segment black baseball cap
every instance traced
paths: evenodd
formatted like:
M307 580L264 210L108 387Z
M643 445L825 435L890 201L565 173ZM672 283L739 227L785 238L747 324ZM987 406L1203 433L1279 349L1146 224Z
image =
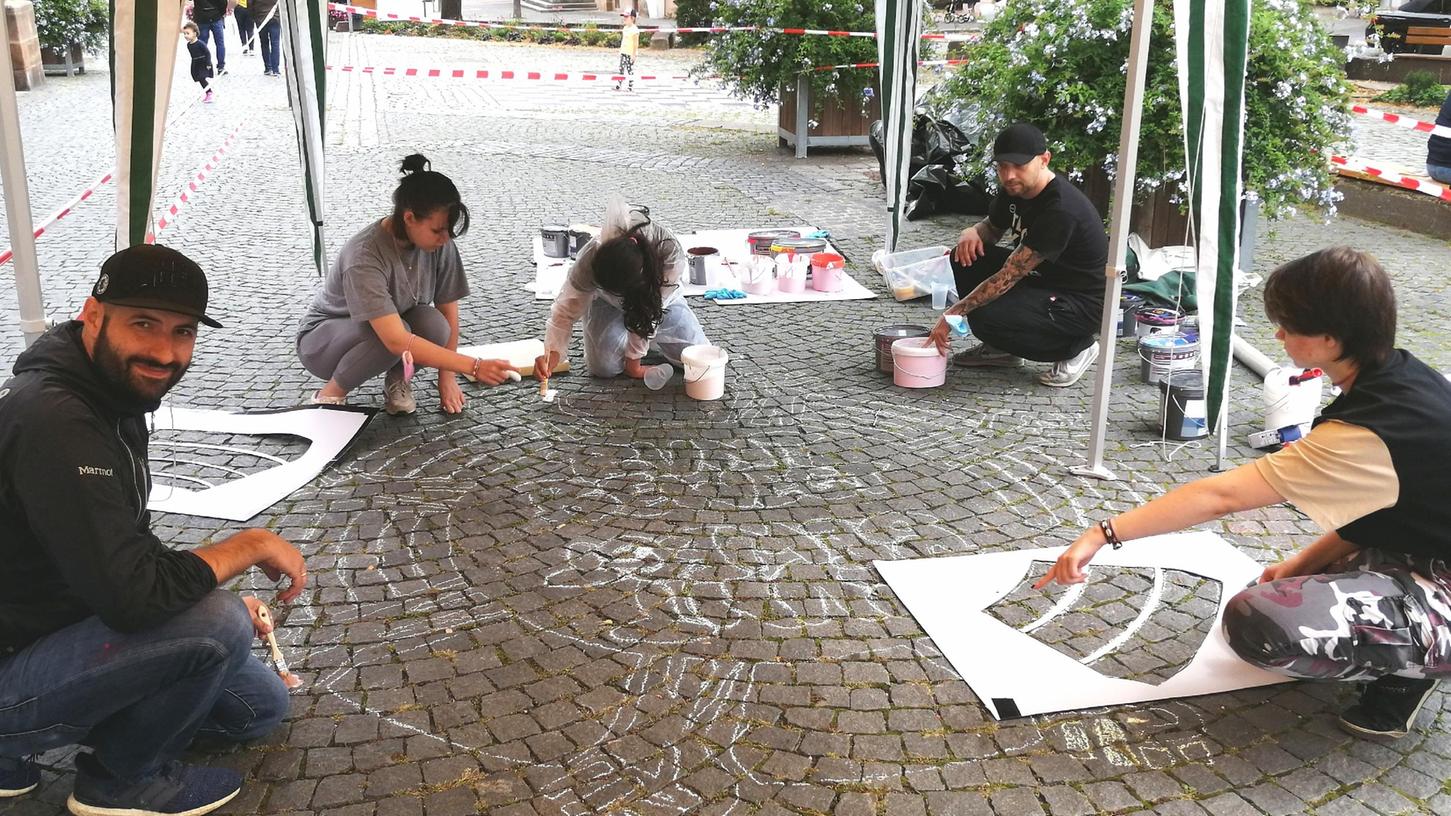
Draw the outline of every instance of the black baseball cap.
M1045 135L1036 126L1026 123L1015 123L1003 129L995 139L993 147L993 161L1020 165L1029 163L1032 159L1046 152L1047 146Z
M634 7L630 7L621 10L620 15L624 17L629 17L633 18L637 16L637 11Z
M194 317L209 327L221 328L221 324L207 315L208 285L204 272L199 265L176 250L157 244L139 244L116 252L103 263L100 275L93 287L92 296L102 303L141 308L154 308Z

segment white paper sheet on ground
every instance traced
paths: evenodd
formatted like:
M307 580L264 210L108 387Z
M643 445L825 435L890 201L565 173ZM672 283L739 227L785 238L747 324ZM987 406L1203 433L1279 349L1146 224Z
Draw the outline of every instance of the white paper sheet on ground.
M533 377L535 360L544 354L544 345L542 340L535 338L491 344L458 347L457 352L466 356L482 359L506 359L516 372L525 377ZM566 372L571 368L568 360L561 360L556 365L552 373Z
M353 406L312 406L276 411L240 413L162 406L154 415L153 431L168 430L190 431L228 435L285 435L306 438L310 444L302 456L290 461L278 461L275 467L202 489L188 489L165 480L165 455L153 459L161 465L153 468L153 487L147 504L150 510L245 522L316 478L350 445L378 410ZM153 456L159 446L153 441ZM277 459L267 454L264 459Z
M998 719L1216 693L1283 682L1289 679L1248 665L1231 651L1219 625L1226 602L1261 573L1262 567L1215 534L1195 531L1127 542L1121 550L1101 549L1090 566L1089 583L1094 580L1093 566L1143 567L1179 570L1220 582L1220 601L1211 630L1188 665L1159 685L1109 677L989 615L987 609L1022 584L1034 561L1053 562L1064 548L1049 548L953 557L873 562L880 574L991 713Z
M699 297L712 288L725 285L740 289L737 272L743 269L751 255L747 240L748 234L768 227L737 229L705 230L678 234L677 238L685 249L704 246L715 247L721 255L708 262L708 272L713 282L709 285L683 284L682 291L686 297ZM573 262L570 258L547 258L544 254L542 237L537 234L533 238L533 256L536 269L535 280L524 285L526 289L535 293L535 300L552 300L563 285ZM846 284L839 293L818 293L811 289L799 294L776 294L768 296L750 296L742 300L716 302L723 303L773 303L820 300L849 300L870 298L876 296L847 275ZM816 231L815 227L804 225L785 227L807 235ZM827 251L839 252L828 240Z

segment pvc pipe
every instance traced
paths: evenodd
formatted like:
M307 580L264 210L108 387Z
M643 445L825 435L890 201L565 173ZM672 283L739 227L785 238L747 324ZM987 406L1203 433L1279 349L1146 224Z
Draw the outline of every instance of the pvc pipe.
M3 187L16 281L16 290L20 316L19 324L27 347L46 330L44 303L35 251L32 217L21 138L11 52L9 48L8 21L0 8L0 183Z
M1248 367L1263 380L1272 369L1278 368L1281 366L1237 335L1232 337L1232 353L1234 358Z

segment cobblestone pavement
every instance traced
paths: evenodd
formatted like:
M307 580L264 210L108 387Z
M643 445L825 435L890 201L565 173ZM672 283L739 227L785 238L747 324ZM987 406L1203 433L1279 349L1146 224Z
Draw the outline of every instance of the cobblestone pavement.
M691 402L676 383L657 393L628 382L561 377L559 403L543 406L526 386L470 390L466 413L445 418L426 387L415 417L377 417L345 460L255 520L299 544L317 583L280 614L283 649L306 680L288 724L264 743L215 759L244 771L249 783L227 812L403 815L601 813L1054 814L1374 814L1451 812L1446 698L1435 694L1412 736L1388 747L1347 738L1333 724L1354 690L1335 684L1297 684L1189 699L994 722L873 570L871 560L951 555L1066 543L1091 520L1207 472L1211 450L1159 443L1153 387L1139 384L1129 345L1119 345L1107 456L1120 481L1090 481L1067 475L1085 451L1090 387L1042 389L1029 370L951 373L945 388L906 393L874 371L869 331L880 324L930 321L926 305L880 299L824 305L697 306L711 338L731 351L727 397L716 403ZM827 152L800 163L775 149L770 114L702 97L703 107L656 104L650 87L629 95L540 84L512 97L492 84L335 75L329 124L329 243L333 248L385 210L400 156L420 150L457 181L475 219L460 247L474 288L463 309L465 340L481 343L539 334L546 308L529 296L531 233L539 222L593 220L611 193L647 203L670 228L758 227L805 221L831 230L858 277L881 292L866 263L883 227L874 161L864 151ZM165 238L209 268L226 330L205 333L176 403L238 410L298 405L315 386L293 356L292 329L314 284L292 128L280 83L262 77L256 58L236 58L216 104L192 108L169 134L160 190L165 198L239 124L235 147ZM1377 249L1400 286L1404 345L1451 369L1446 308L1451 245L1355 220L1282 222L1260 243L1259 270L1334 241ZM20 99L37 213L48 211L106 168L106 75L93 72ZM108 188L39 242L51 314L76 309L107 252L113 194ZM607 65L608 53L339 34L332 53L380 63ZM1145 676L1170 671L1191 643L1207 591L1188 577L1175 585L1168 617L1117 652L1114 672ZM1265 562L1308 542L1314 525L1287 507L1272 507L1207 526ZM1127 572L1103 584L1103 604L1053 630L1061 649L1078 654L1118 620L1142 583ZM69 752L47 755L40 793L0 805L3 815L58 814L71 784ZM1245 461L1244 434L1257 428L1260 396L1242 371L1236 374L1230 460ZM181 545L207 541L233 525L163 514L158 533ZM913 223L907 246L950 240L965 218ZM1244 302L1245 334L1264 351L1275 350L1254 292ZM1019 594L998 612L1011 620L1041 601ZM0 340L10 361L20 345L13 330ZM368 384L355 399L378 402L380 384Z

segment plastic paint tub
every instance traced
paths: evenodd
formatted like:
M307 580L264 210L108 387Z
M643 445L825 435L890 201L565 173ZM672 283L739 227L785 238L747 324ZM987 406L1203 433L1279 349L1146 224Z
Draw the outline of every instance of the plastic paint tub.
M1135 314L1145 304L1145 299L1141 296L1129 293L1121 294L1116 336L1120 338L1135 336L1136 330Z
M1200 439L1208 435L1206 403L1201 370L1196 368L1170 372L1159 384L1161 394L1160 427L1165 438L1181 441Z
M779 277L776 281L779 292L786 293L799 293L805 291L806 281L805 276L789 275Z
M844 285L844 257L833 253L818 253L813 255L811 259L812 281L812 288L820 292L833 292L840 291Z
M799 238L801 239L784 239L774 242L771 247L771 254L785 253L795 256L809 256L819 253L825 253L828 247L827 242L823 239Z
M1143 382L1151 384L1161 382L1173 371L1195 368L1199 360L1199 345L1197 340L1192 340L1179 333L1161 333L1139 338L1138 350L1141 361L1141 377Z
M894 374L892 347L896 340L907 338L917 338L926 337L930 332L929 328L925 326L906 324L884 326L876 329L873 333L876 364L879 371L886 374Z
M685 388L687 395L696 400L715 400L721 398L724 392L725 370L729 357L725 349L710 345L693 345L685 348L681 354L681 361L684 367Z
M771 250L772 245L782 240L791 240L798 239L802 236L798 231L783 229L773 229L752 232L748 234L747 239L749 249L754 255L770 256L774 254Z
M1153 334L1176 332L1179 324L1182 319L1182 315L1178 310L1154 307L1144 308L1137 309L1134 317L1135 323L1135 333L1137 337L1143 338Z
M894 365L893 377L895 385L910 388L928 388L944 385L947 365L947 357L942 355L935 344L923 345L924 340L914 337L898 339L891 345Z
M770 275L764 275L760 277L743 283L743 290L749 294L758 295L769 295L777 292L777 283L775 278Z

